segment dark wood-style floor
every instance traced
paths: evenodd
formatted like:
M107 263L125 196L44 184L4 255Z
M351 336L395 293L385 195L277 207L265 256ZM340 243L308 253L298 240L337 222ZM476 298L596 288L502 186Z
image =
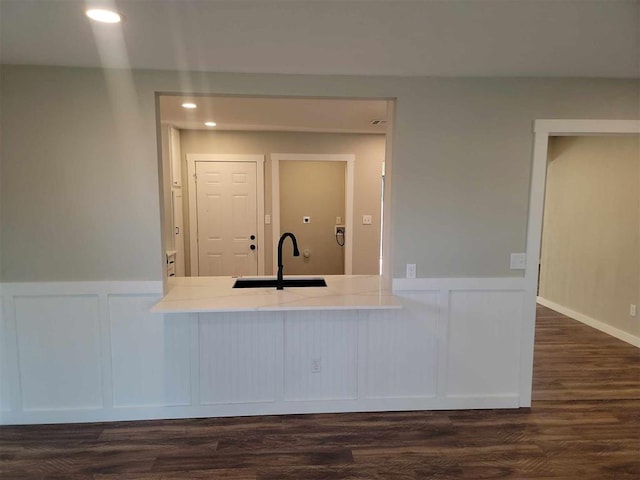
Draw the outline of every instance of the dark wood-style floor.
M538 307L534 378L534 401L531 409L504 410L303 415L11 427L0 427L0 479L134 480L239 479L275 480L280 479L330 480L335 479L530 479L567 480L640 479L640 350L543 307Z

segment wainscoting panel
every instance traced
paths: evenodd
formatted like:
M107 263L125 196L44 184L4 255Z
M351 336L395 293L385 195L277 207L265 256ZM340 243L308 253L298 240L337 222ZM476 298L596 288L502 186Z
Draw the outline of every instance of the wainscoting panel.
M285 313L284 346L284 364L285 400L324 400L355 399L357 395L357 356L358 334L358 311L340 311L326 312L308 311L310 312Z
M439 316L439 299L438 292L402 293L404 309L400 311L386 310L368 312L367 333L367 388L366 397L371 398L389 398L424 397L435 396L438 353L438 335L437 328Z
M199 342L200 400L202 404L246 403L259 402L273 402L276 397L276 371L277 355L276 348L282 334L281 314L267 313L244 313L214 314L204 313L199 315Z
M113 381L113 407L140 406L170 406L191 404L190 389L189 321L186 314L179 314L169 318L149 312L150 308L160 297L156 295L109 295L108 300Z
M447 396L486 396L508 394L517 394L519 385L520 329L522 319L523 293L515 291L453 291L450 297L450 305L448 350Z
M22 409L29 410L76 409L97 409L102 407L101 352L98 300L98 295L67 295L63 296L16 296L14 300L19 354L18 361L22 398Z
M162 282L79 282L0 284L3 315L0 319L0 424L109 421L142 419L328 412L480 408L513 408L530 402L530 391L528 358L520 358L523 345L532 345L532 327L524 322L534 316L523 310L527 302L523 278L477 278L469 279L397 279L393 281L394 293L403 299L403 310L348 310L225 313L151 314L148 309L161 294Z
M15 346L15 336L10 334L3 306L3 298L0 296L0 411L9 411L11 408L11 384L10 379L12 374L10 366L15 363L10 360Z

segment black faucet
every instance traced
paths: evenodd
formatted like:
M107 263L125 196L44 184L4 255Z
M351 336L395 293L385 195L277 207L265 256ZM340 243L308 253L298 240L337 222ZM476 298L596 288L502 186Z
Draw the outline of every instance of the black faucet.
M284 240L288 237L290 237L292 241L293 245L293 256L299 256L300 254L298 249L296 237L290 232L285 232L279 239L277 255L278 255L277 261L278 261L277 283L276 290L283 290L283 272L282 249Z

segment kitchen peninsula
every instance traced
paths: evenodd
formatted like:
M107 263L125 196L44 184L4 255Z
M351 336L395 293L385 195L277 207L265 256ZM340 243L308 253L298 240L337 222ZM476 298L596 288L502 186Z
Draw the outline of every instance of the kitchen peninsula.
M408 289L400 285L393 291L386 286L383 278L375 275L349 275L345 276L325 276L327 287L233 288L236 277L185 277L169 279L166 295L151 308L152 315L163 313L166 325L191 325L191 388L189 416L210 416L421 409L473 407L513 407L518 405L518 397L507 390L504 395L494 396L458 395L456 391L461 379L494 378L494 372L475 370L486 360L472 361L465 365L449 364L459 346L451 344L451 334L468 338L467 332L449 331L446 315L447 307L438 292ZM471 327L469 333L478 337L484 334ZM463 356L467 359L474 349L467 346ZM514 325L506 328L502 334L511 333ZM288 280L301 277L285 276ZM509 370L508 377L515 379Z

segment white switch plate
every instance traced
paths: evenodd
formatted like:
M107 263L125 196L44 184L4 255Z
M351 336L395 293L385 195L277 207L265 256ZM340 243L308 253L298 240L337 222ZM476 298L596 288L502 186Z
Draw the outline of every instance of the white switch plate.
M413 279L417 278L416 277L416 264L407 264L406 267L406 278Z
M524 270L526 267L526 253L511 253L510 260L510 270Z
M271 223L271 215L269 214L265 214L265 219L264 221L266 225L270 225Z
M372 223L372 215L363 215L362 218L362 224L365 225L371 225Z
M310 216L304 216L303 219L303 223L306 224L310 223Z
M637 306L634 304L630 304L630 316L635 317L637 313Z
M342 218L341 216L337 216L335 222L336 225L341 225L342 223Z
M314 373L320 373L321 371L321 358L313 358L311 361L311 372Z

